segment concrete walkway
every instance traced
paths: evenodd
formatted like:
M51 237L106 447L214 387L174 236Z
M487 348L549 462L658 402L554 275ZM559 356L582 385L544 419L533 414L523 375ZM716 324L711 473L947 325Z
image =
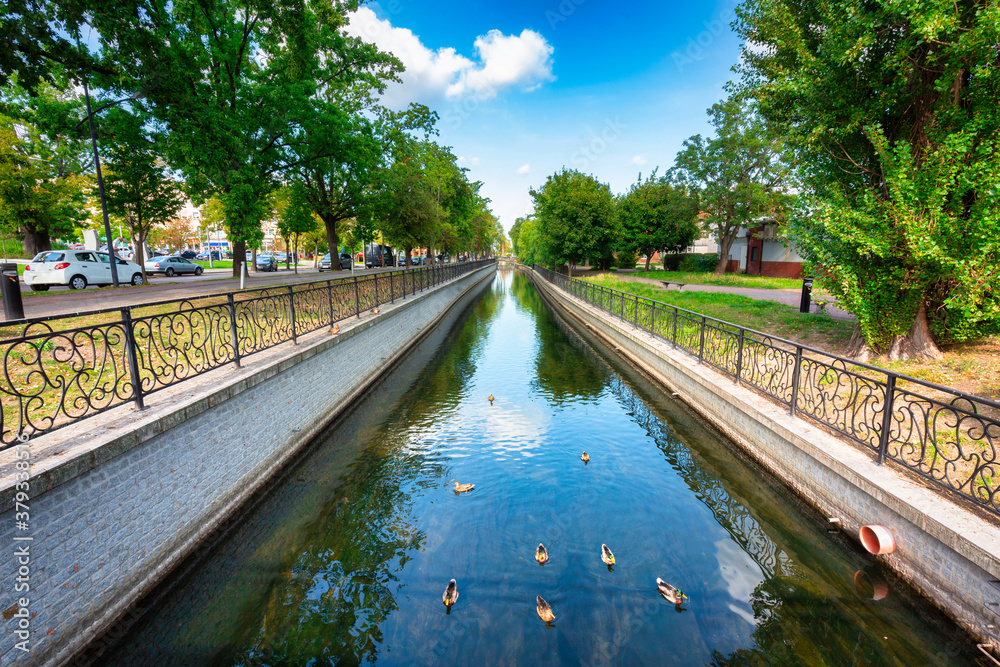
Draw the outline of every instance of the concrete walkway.
M786 289L769 289L736 287L713 285L704 285L685 283L682 292L714 292L740 295L759 300L775 301L789 306L798 310L800 303L801 294L800 290ZM821 297L830 302L825 309L827 314L836 319L848 321L855 321L855 316L838 306L833 297ZM664 289L661 281L656 279L630 275L626 272L619 271L612 274L621 279L636 282L640 282L652 285L660 289ZM574 275L579 274L583 276L598 274L574 269ZM814 314L820 312L814 301L811 305L810 312ZM676 287L669 290L675 291Z

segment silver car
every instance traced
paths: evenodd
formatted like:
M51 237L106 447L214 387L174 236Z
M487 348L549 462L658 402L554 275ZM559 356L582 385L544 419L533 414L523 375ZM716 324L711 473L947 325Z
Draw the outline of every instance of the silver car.
M178 256L166 256L153 258L145 262L145 269L147 274L162 273L166 276L170 277L176 274L188 274L201 275L204 270L202 266L193 263Z

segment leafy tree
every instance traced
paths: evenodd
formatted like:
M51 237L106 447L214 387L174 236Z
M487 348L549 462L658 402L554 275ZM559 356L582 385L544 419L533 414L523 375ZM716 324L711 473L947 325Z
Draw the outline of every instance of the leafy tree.
M572 265L590 259L605 264L609 261L617 236L617 223L613 196L608 185L600 183L593 177L574 170L564 170L548 177L543 187L529 191L534 201L539 234L538 260L554 268L566 264L572 275Z
M420 165L416 163L396 163L389 172L386 194L381 198L380 214L381 226L390 244L405 249L405 265L409 267L413 248L424 245L428 236L428 232L438 221L438 211L436 202L421 175Z
M75 94L64 89L45 85L39 88L35 97L30 97L21 88L12 88L2 92L3 106L10 111L6 114L0 113L0 222L9 234L23 236L23 251L28 257L51 248L50 238L72 235L75 227L86 220L86 196L89 189L89 179L83 175L93 164L87 139L73 123L82 113L82 104ZM68 88L66 80L62 78L61 85Z
M695 135L684 142L684 149L677 156L670 175L699 196L702 209L708 214L704 219L705 228L714 235L720 246L720 255L714 273L724 274L728 261L729 253L741 227L750 227L756 219L764 215L781 216L782 206L788 201L784 191L790 184L790 172L781 140L770 130L751 106L735 96L713 106L709 111L710 121L717 131L714 139Z
M1000 330L1000 154L1000 52L997 47L1000 6L987 0L882 3L769 0L748 0L739 10L736 28L747 43L740 66L742 91L757 98L760 111L795 150L803 161L803 204L791 221L793 241L842 304L857 317L860 330L851 353L863 359L883 352L891 358L933 358L940 355L935 342L962 341Z
M192 235L192 222L190 218L176 216L168 220L162 227L155 227L150 231L149 238L150 245L156 247L165 247L173 251L183 249Z
M117 107L109 111L102 124L111 140L104 143L108 162L104 177L106 199L109 212L127 224L132 240L136 261L142 268L143 281L146 281L144 249L151 230L175 218L184 202L179 186L169 175L161 157L164 137L154 129L146 114L139 107L131 111Z
M298 245L300 237L314 232L318 227L318 222L307 199L304 189L297 185L290 187L282 188L275 196L278 219L278 229L283 238L291 241L290 252L286 254L289 263L292 257L296 258L295 267L295 273L297 273L298 257ZM340 262L331 262L331 266L338 264Z
M691 244L699 233L699 203L697 197L689 194L684 187L672 185L666 177L657 177L656 170L644 181L640 178L627 193L618 199L618 214L622 230L620 249L628 253L646 255L645 270L649 270L651 258L655 252L679 252Z

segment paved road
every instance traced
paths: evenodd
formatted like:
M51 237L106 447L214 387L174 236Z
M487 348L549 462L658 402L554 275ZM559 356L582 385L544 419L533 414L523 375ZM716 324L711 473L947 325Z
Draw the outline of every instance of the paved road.
M88 288L82 291L76 291L65 288L53 288L47 292L26 292L23 299L26 318L49 317L105 308L117 307L238 290L240 282L238 278L231 278L231 269L218 269L199 276L152 277L150 285L136 287L124 286L117 289L107 288ZM281 285L351 276L349 271L325 272L300 267L298 275L291 271L260 273L251 272L245 283L247 290L271 285ZM386 272L400 269L355 270L355 275ZM28 288L22 285L22 293Z

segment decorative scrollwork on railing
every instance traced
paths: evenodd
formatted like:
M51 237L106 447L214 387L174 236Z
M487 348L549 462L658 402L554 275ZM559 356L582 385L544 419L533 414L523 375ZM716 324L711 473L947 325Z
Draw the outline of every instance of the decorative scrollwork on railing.
M124 325L120 322L53 332L49 327L30 327L34 332L41 328L48 331L0 343L3 356L3 382L0 386L0 401L2 405L2 421L0 435L4 446L17 444L19 436L31 437L115 406L132 399L133 391L127 368Z
M803 356L800 374L799 390L796 409L812 418L873 449L878 449L886 397L886 385L861 375L847 371L842 361L825 362Z
M382 273L376 280L371 273L357 280L350 278L144 304L140 306L90 311L62 317L25 320L3 327L4 340L0 340L4 374L0 387L0 448L10 446L130 401L141 407L143 396L279 344L358 314L359 304L363 312L402 296L404 283L409 291L430 287L486 266L490 260L413 271Z
M146 316L133 320L132 329L135 342L142 392L148 393L220 366L233 360L234 356L231 333L231 320L227 304L196 308L184 301L178 312Z

